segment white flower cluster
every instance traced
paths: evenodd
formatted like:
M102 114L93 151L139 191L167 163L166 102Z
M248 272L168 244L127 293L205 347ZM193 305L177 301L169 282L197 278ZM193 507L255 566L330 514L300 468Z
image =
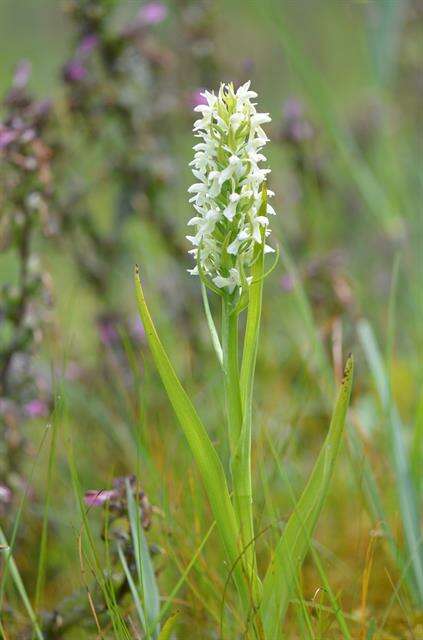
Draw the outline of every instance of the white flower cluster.
M202 94L208 103L199 105L194 109L202 114L194 124L194 134L202 141L194 146L195 155L190 165L197 182L188 189L196 214L187 224L195 227L195 235L186 237L195 246L190 252L198 263L189 273L198 275L198 269L220 289L225 289L230 293L251 281L249 273L254 256L254 247L270 234L268 214L275 214L274 210L268 203L266 211L262 211L263 186L270 169L258 166L267 158L260 152L268 139L261 126L271 120L268 114L258 113L252 100L258 96L247 82L235 91L232 84L221 85L218 95L206 91ZM274 250L265 244L265 253ZM272 196L273 192L267 190L267 197Z

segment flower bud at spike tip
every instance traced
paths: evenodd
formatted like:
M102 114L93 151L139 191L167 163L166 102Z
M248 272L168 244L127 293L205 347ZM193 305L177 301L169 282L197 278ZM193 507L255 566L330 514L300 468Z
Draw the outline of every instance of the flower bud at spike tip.
M273 207L265 202L266 177L271 170L260 165L267 160L261 151L268 139L261 125L271 122L268 114L257 112L253 100L257 95L247 82L235 91L232 84L222 84L217 95L206 90L202 95L207 103L197 105L194 110L202 115L194 124L194 135L201 140L194 147L195 155L190 165L196 181L188 190L196 214L187 223L194 229L193 234L186 237L194 247L190 252L198 264L188 272L194 275L199 275L216 290L226 291L230 294L241 291L243 287L251 282L250 272L255 256L255 246L265 242L270 233L268 216L275 213ZM274 250L265 243L264 248L265 254ZM271 197L274 193L268 190L267 197Z

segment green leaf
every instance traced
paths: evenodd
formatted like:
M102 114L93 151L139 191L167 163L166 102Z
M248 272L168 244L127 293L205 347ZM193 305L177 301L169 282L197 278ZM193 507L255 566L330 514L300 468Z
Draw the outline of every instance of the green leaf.
M219 533L229 561L234 568L233 573L235 581L245 609L249 610L249 594L242 570L241 564L237 561L240 553L239 542L239 530L237 521L230 497L223 467L216 451L193 405L181 384L165 351L158 335L146 304L137 267L135 274L135 283L138 308L144 327L153 358L169 399L190 447L203 481L208 496Z
M276 547L263 584L262 618L266 637L269 640L278 636L278 632L283 621L296 578L308 550L310 541L329 490L330 483L342 440L347 409L351 391L353 372L353 360L351 355L347 361L342 384L334 410L326 439L307 484L287 523Z

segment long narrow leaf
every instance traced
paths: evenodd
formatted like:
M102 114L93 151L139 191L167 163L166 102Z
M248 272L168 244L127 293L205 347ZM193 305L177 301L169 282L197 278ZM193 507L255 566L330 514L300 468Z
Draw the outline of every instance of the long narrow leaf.
M353 361L350 355L345 368L344 377L332 417L328 433L309 480L288 521L277 545L263 584L262 618L266 636L268 640L276 637L287 608L296 577L307 552L312 535L329 489L335 463L341 444L346 414L351 391L353 372Z

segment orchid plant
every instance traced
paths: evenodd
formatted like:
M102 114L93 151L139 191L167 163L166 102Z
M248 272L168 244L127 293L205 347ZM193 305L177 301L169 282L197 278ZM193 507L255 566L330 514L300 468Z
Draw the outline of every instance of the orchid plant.
M206 319L223 376L226 402L230 478L226 474L224 465L188 395L181 384L161 342L148 309L137 267L135 281L138 307L155 364L199 469L228 562L228 577L232 577L240 599L241 637L271 640L281 637L283 620L290 600L296 588L298 574L310 544L314 529L328 491L336 458L340 447L352 382L353 358L348 359L326 439L307 484L283 530L264 571L257 560L256 542L259 538L254 528L254 506L251 459L253 390L260 329L263 283L271 268L265 273L265 254L275 252L274 268L277 263L277 252L269 245L269 217L276 213L267 200L274 194L267 187L269 169L262 166L266 159L262 151L268 139L262 127L271 120L268 114L256 111L255 94L248 82L235 90L232 84L222 84L218 93L204 92L205 103L196 107L201 116L194 124L194 135L201 140L194 147L195 154L191 165L196 182L188 189L195 214L188 222L195 234L187 236L193 247L190 251L196 263L188 272L200 278ZM216 327L208 301L207 289L220 297L222 303L221 336ZM240 354L239 317L245 313L246 321Z

